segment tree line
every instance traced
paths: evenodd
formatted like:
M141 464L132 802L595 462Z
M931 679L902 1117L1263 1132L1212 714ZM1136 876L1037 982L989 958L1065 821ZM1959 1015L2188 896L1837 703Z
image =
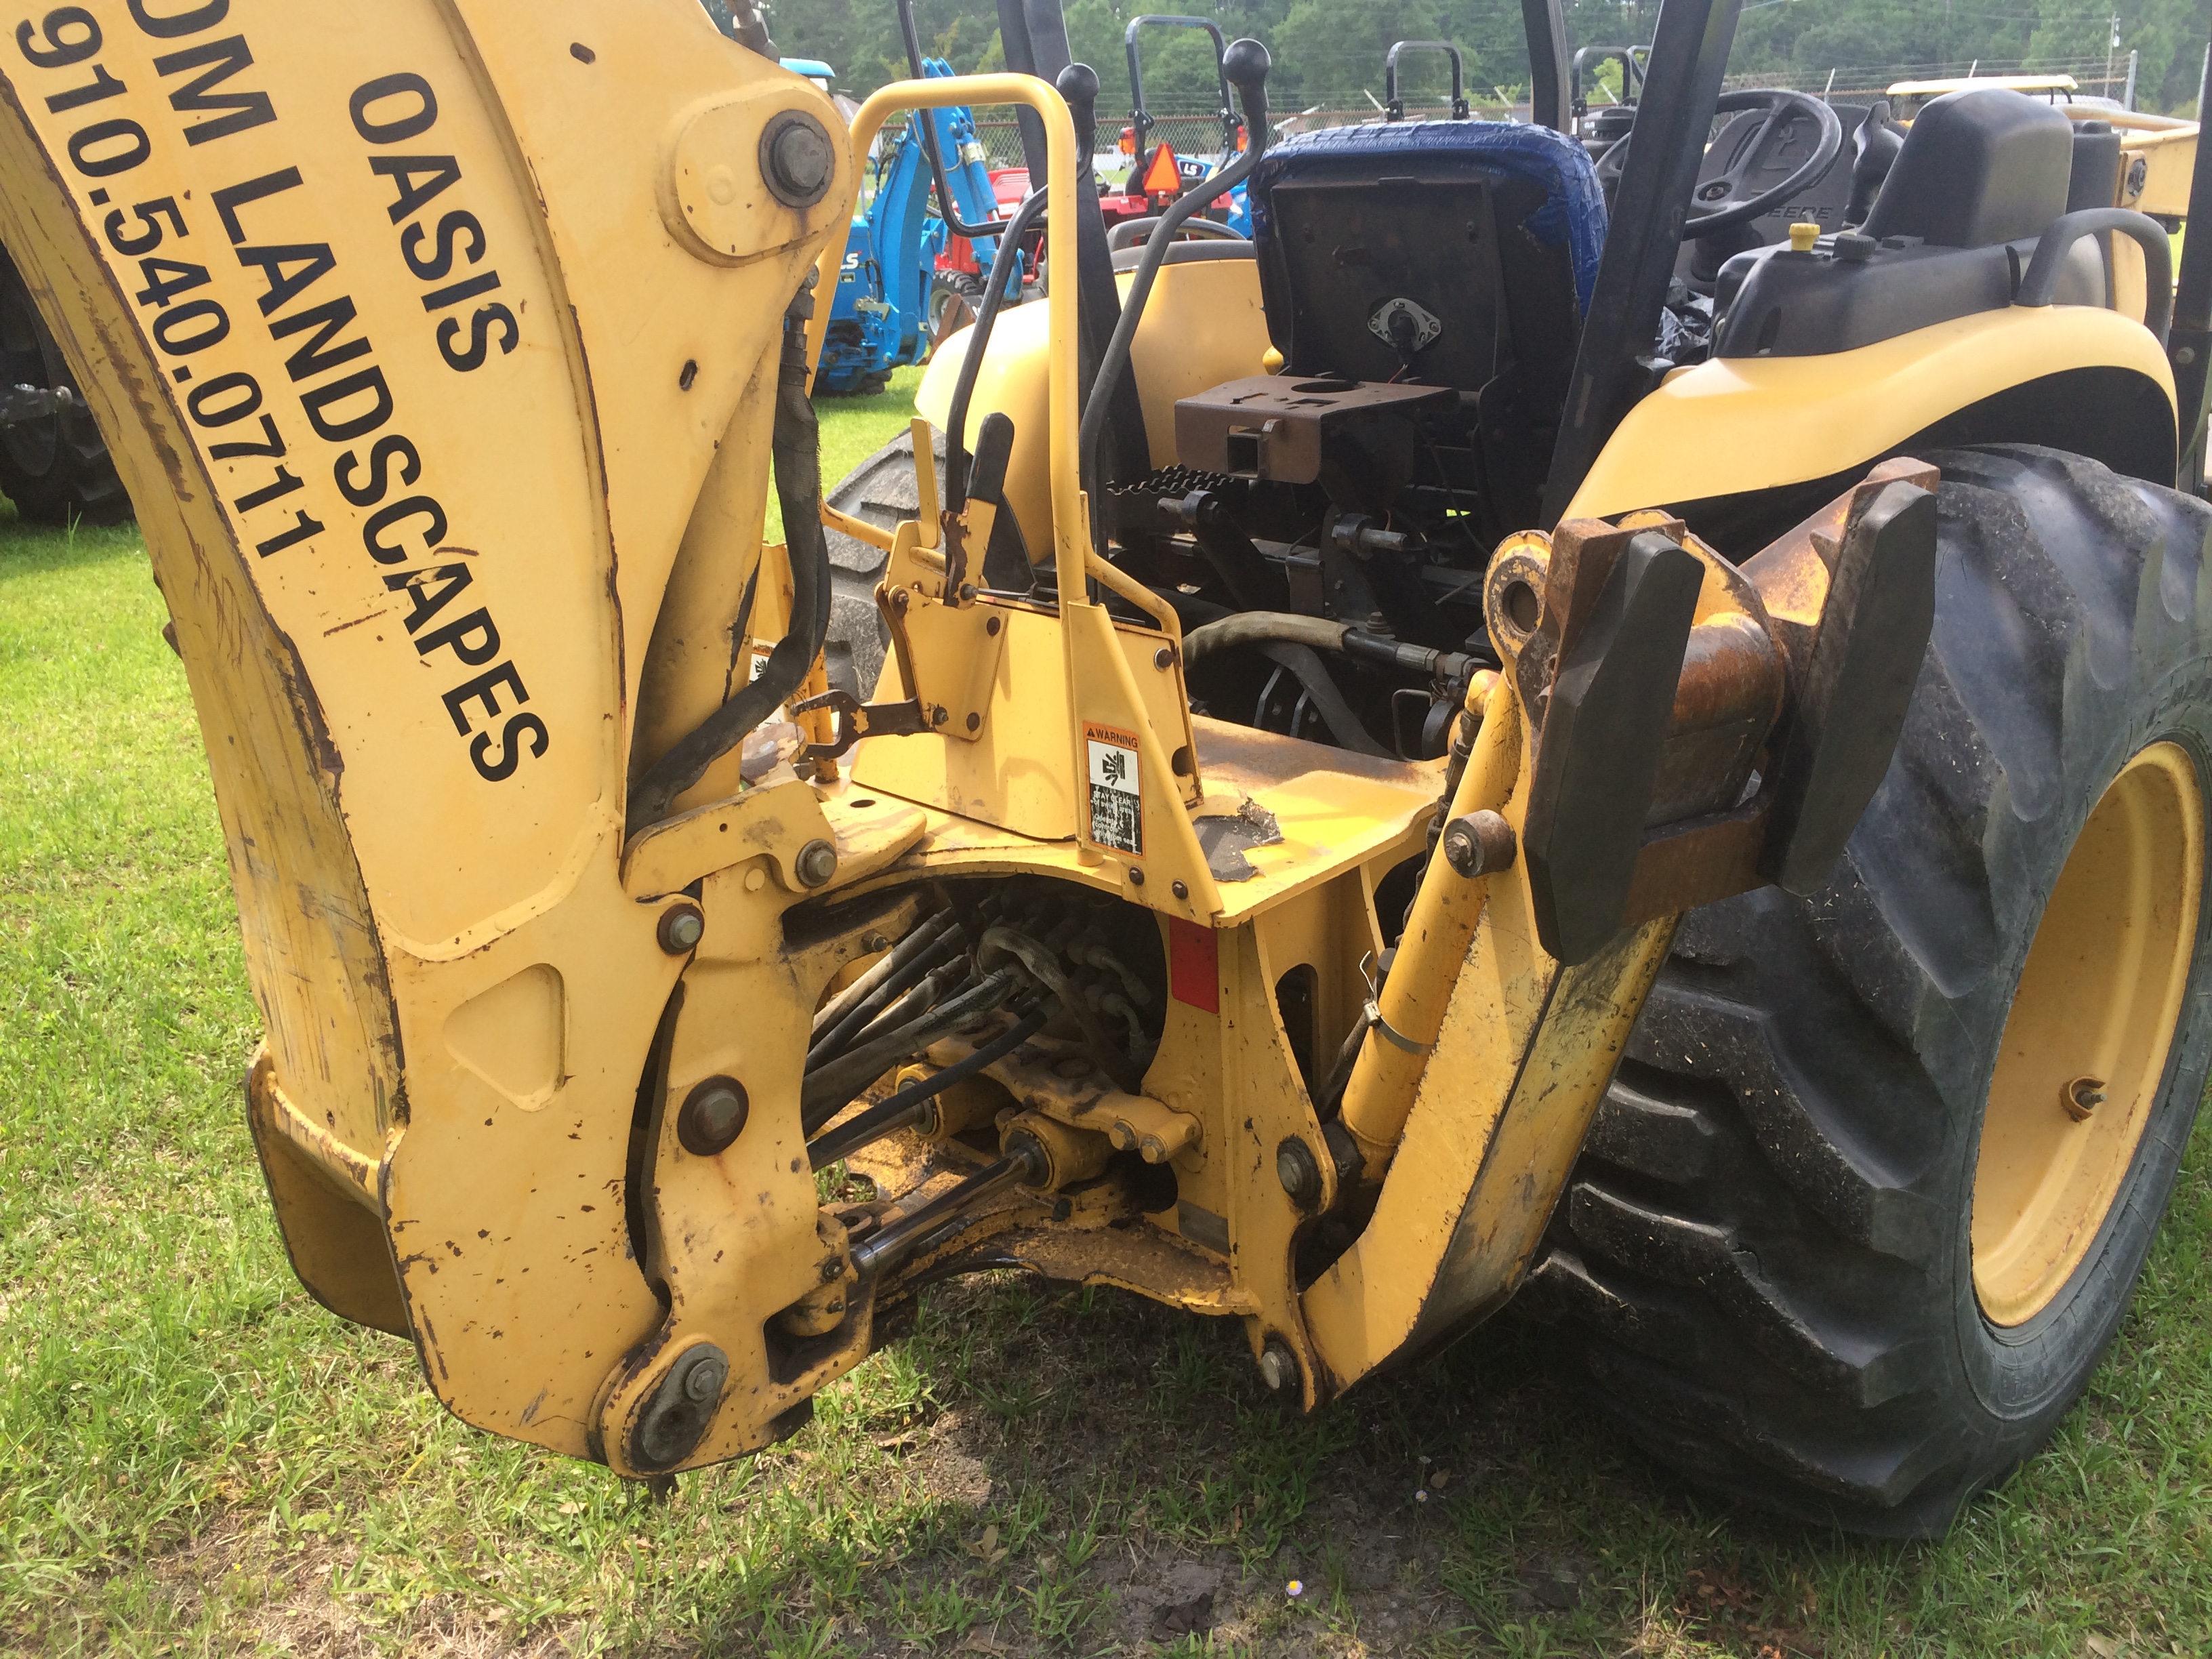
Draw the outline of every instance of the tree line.
M2137 108L2192 114L2208 34L2212 36L2212 0L1747 0L1737 29L1729 70L1814 90L1873 84L1865 72L1901 70L1928 75L2060 64L2088 79L2082 66L2112 62L2116 79L2136 52ZM1212 19L1230 39L1249 34L1267 45L1273 58L1270 98L1276 110L1361 108L1382 94L1384 53L1399 40L1448 40L1463 52L1470 95L1481 104L1525 99L1528 76L1525 40L1516 0L1218 0L1208 5L1185 1L1182 11ZM907 72L893 0L809 0L774 8L769 25L781 52L824 60L838 73L838 89L858 97ZM1209 109L1217 94L1211 46L1197 30L1146 31L1141 40L1147 105L1155 112ZM966 73L1004 67L994 9L971 0L915 0L923 50ZM1128 20L1147 8L1111 0L1068 0L1066 14L1074 53L1102 76L1101 120L1129 103L1122 33ZM1660 8L1650 0L1565 0L1569 47L1645 45ZM1447 74L1441 54L1407 59L1401 83L1409 103L1441 103Z

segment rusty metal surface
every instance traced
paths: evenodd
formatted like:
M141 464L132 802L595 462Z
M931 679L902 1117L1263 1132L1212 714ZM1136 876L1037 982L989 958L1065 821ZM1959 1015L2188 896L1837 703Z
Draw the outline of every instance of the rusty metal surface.
M1176 403L1176 439L1181 463L1200 471L1292 483L1316 483L1338 443L1356 441L1362 428L1403 429L1409 416L1420 410L1449 407L1458 396L1450 387L1261 375L1233 380Z

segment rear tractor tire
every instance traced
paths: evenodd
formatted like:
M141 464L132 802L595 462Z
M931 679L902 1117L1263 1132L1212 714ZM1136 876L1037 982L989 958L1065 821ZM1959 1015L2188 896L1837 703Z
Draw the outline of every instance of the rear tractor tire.
M1931 1535L2038 1449L2079 1395L2119 1323L2168 1200L2212 1060L2212 953L2205 950L2206 785L2212 777L2212 596L2201 566L2212 507L2053 450L2010 447L1926 454L1942 471L1936 622L1912 707L1892 767L1826 889L1808 901L1768 888L1687 915L1559 1204L1524 1304L1555 1324L1563 1356L1640 1444L1699 1486L1808 1521L1885 1535Z
M933 278L928 301L927 331L933 350L955 332L974 323L986 291L983 278L962 271L939 271Z
M64 529L73 523L112 526L132 517L132 507L109 450L89 411L79 398L57 413L0 427L0 490L13 501L22 520ZM47 329L19 271L3 252L0 252L0 386L76 390L74 380L57 341Z

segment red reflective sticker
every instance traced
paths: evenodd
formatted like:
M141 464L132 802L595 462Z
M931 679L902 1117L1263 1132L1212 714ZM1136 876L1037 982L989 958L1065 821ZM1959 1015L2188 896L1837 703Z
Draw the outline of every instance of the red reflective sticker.
M1169 918L1170 991L1174 1000L1209 1013L1219 1014L1218 934L1212 929L1177 918Z

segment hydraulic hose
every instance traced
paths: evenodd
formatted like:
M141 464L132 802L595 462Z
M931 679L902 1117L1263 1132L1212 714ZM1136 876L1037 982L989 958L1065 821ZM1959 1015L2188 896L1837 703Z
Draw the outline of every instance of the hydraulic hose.
M959 929L953 914L946 910L917 926L878 967L881 971L860 994L848 1002L842 998L836 1018L820 1028L809 1044L808 1065L823 1063L849 1045L856 1035L942 961L948 949L957 948Z
M978 963L988 969L1009 958L1019 963L1030 977L1044 987L1078 1024L1094 1061L1125 1091L1134 1093L1141 1089L1143 1066L1115 1044L1079 987L1060 964L1055 951L1017 927L1003 923L988 928L978 943Z
M1039 1183L1049 1176L1042 1152L1033 1146L1012 1153L949 1188L911 1213L898 1218L853 1249L850 1258L856 1275L862 1279L899 1260L924 1237L977 1204L1013 1185Z
M812 1134L850 1103L854 1097L890 1067L916 1054L967 1021L998 1007L1028 980L1016 969L994 973L906 1025L863 1044L810 1072L802 1085L801 1118L804 1133Z
M799 689L822 651L830 621L830 561L822 521L818 423L807 389L806 322L813 313L812 273L785 313L771 450L793 582L790 629L772 649L763 672L648 768L631 790L627 829L631 835L667 816L672 802Z
M970 974L972 966L964 956L957 956L932 969L912 989L866 1024L850 1041L853 1047L867 1043L920 1018Z
M1276 611L1252 611L1235 614L1186 632L1182 643L1185 664L1193 665L1208 655L1232 647L1275 642L1300 644L1340 653L1351 624L1320 617Z
M1147 240L1111 340L1101 359L1079 428L1079 451L1085 483L1095 505L1103 499L1093 458L1108 419L1115 392L1127 368L1135 331L1142 318L1154 281L1179 228L1214 199L1244 183L1267 149L1269 129L1265 81L1271 62L1265 46L1248 38L1232 44L1223 58L1223 71L1236 86L1243 110L1249 143L1246 152L1219 172L1182 196L1163 212Z
M1274 643L1303 645L1345 655L1357 661L1456 684L1472 671L1474 659L1464 653L1447 652L1380 637L1344 623L1289 612L1245 611L1187 631L1182 641L1184 660L1189 665L1226 648Z
M986 351L1007 292L1019 279L1018 259L1007 251L1017 251L1045 208L1048 187L1039 186L1024 200L1008 222L974 323L971 326L948 411L946 434L948 472L945 501L949 510L957 513L966 506L968 481L966 429L969 404Z
M890 977L937 939L951 920L951 911L940 910L921 919L897 944L887 951L867 969L814 1016L809 1044L817 1043Z
M1048 1021L1043 1010L1029 1012L1013 1027L958 1061L902 1088L848 1121L825 1131L809 1145L811 1166L817 1171L920 1118L927 1103L942 1091L974 1075L1012 1052L1040 1030Z

